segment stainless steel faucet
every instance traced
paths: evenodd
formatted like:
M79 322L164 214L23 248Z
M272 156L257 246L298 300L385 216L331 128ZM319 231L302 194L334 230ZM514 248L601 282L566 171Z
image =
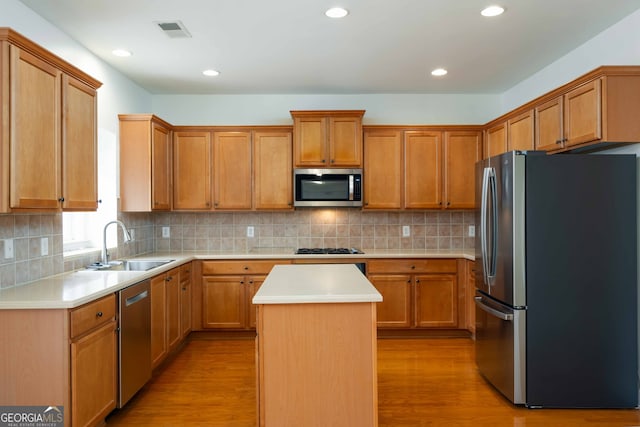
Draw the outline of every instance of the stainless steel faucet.
M107 249L106 234L107 229L109 225L113 224L117 224L121 227L123 232L124 242L126 243L132 240L131 236L124 223L118 220L108 222L104 227L103 232L103 237L102 260L102 264L107 264L109 261L109 254Z

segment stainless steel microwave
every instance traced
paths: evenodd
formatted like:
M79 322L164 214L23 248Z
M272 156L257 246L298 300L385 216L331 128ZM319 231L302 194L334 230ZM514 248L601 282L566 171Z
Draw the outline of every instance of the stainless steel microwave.
M299 207L358 207L362 206L362 169L332 169L325 168L321 169L294 169L294 206Z

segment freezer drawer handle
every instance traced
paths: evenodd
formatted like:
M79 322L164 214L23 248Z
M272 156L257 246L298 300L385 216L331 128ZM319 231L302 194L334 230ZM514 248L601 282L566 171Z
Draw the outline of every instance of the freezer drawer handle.
M513 321L513 314L505 313L498 310L492 308L486 305L482 301L482 297L474 297L476 305L483 310L492 315L506 321Z
M146 290L132 297L126 299L125 302L125 306L129 306L147 297L148 295L148 291Z

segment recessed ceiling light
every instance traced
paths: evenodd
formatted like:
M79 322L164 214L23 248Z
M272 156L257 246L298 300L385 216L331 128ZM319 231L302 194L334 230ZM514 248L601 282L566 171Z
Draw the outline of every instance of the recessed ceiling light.
M116 49L112 51L112 54L119 57L128 57L132 55L133 54L129 51L124 49Z
M325 13L325 15L331 18L341 18L345 17L349 13L346 9L339 7L329 8Z
M481 11L481 15L487 17L492 17L500 15L504 12L504 8L500 6L496 5L493 5L486 8Z
M449 72L445 69L441 68L436 68L438 69L435 69L430 73L434 76L443 76L447 74Z
M206 76L218 76L220 73L217 71L212 69L208 69L201 72Z

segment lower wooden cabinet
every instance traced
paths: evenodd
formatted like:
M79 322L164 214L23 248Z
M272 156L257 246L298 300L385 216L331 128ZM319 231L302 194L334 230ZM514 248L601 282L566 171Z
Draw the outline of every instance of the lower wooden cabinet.
M455 329L464 327L464 317L460 315L460 301L459 296L464 290L459 281L457 259L396 259L392 260L369 260L368 265L368 278L384 298L377 306L377 324L379 328L451 328Z
M191 310L192 290L191 279L192 263L187 263L180 267L180 338L183 339L188 335L192 328L191 317Z
M256 308L251 302L253 297L273 267L278 264L291 264L290 260L279 260L275 261L267 260L250 260L246 261L202 261L202 329L238 330L255 329L256 321Z
M154 277L150 280L151 300L151 350L152 368L157 367L173 349L177 346L180 341L181 336L180 323L180 268L175 268L167 272Z
M99 424L116 406L117 392L117 347L116 324L116 300L113 294L70 311L70 335L71 339L70 350L71 414L72 426L91 426Z

